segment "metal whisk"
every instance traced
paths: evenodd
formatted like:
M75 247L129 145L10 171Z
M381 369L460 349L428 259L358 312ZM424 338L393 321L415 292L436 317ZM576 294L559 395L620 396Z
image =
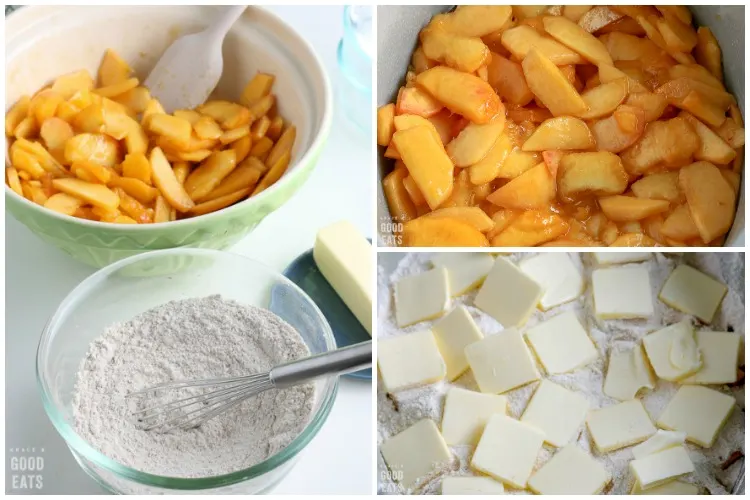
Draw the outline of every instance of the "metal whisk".
M130 394L126 397L144 396L143 409L133 412L133 416L144 431L157 430L164 433L176 428L186 429L198 426L250 398L270 389L280 389L298 385L326 375L343 374L371 367L372 363L372 340L276 366L267 372L248 376L202 380L192 380L163 383ZM155 394L178 390L199 391L201 393L163 403L157 403L148 397L155 398Z

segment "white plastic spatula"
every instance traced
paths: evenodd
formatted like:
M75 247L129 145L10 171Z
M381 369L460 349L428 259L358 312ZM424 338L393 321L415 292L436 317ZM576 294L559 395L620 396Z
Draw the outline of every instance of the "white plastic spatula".
M222 43L230 28L243 12L247 6L225 6L215 21L207 28L201 32L184 36L175 41L165 52L152 70L145 82L145 86L150 90L152 96L159 100L168 113L178 109L191 109L205 102L218 83L223 70Z

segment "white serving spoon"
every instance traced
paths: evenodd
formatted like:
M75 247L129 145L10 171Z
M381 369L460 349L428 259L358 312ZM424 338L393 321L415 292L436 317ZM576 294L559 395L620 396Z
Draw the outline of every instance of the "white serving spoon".
M218 83L223 69L222 46L225 37L230 28L244 11L246 6L226 6L215 21L207 28L201 32L184 36L175 41L165 52L152 70L145 82L145 86L150 90L152 96L159 100L168 113L178 109L191 109L205 102Z

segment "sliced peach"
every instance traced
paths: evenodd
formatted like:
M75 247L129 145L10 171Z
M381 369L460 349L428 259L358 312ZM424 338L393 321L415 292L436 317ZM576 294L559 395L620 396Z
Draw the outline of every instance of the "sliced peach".
M529 152L523 151L519 148L514 148L508 155L498 171L496 178L511 179L517 177L528 170L540 163L543 159L541 154L537 152Z
M477 163L484 158L491 149L504 129L506 120L504 113L499 113L489 123L481 124L471 123L465 128L447 145L445 149L454 165L458 167L465 167Z
M541 163L525 172L501 187L487 197L487 201L504 208L519 209L531 209L547 207L555 196L555 182L545 164Z
M387 147L390 142L394 129L393 121L395 113L395 105L392 103L379 107L377 113L377 144L381 146Z
M465 247L483 247L488 246L488 240L480 231L465 222L454 218L423 216L407 222L403 226L403 246L430 247L436 246Z
M76 161L92 161L108 167L113 167L120 162L121 153L118 142L109 136L102 134L95 134L86 133L79 134L71 138L66 142L64 154L66 161L70 164Z
M601 64L599 67L599 79L601 83L606 83L623 78L626 78L628 82L630 92L647 92L650 90L641 83L613 65Z
M664 95L670 103L676 105L683 101L692 91L698 92L706 101L711 103L725 111L730 105L735 104L734 96L723 90L707 84L701 81L686 77L681 77L670 81L662 85L655 90L656 93Z
M418 126L426 127L431 130L435 139L438 143L442 144L442 138L431 121L418 115L405 114L395 116L393 122L395 128L394 132Z
M723 109L706 100L698 91L691 91L685 98L675 105L680 108L688 111L708 124L715 127L721 125L725 120L725 113Z
M510 60L496 53L492 53L490 62L487 67L488 71L488 83L493 87L500 97L515 105L524 106L528 104L534 97L534 96L526 81L521 64Z
M515 27L504 31L501 39L503 46L518 60L523 60L531 50L537 50L555 65L579 64L583 64L585 61L578 53L562 44L550 38L544 36L534 28L528 25L519 25Z
M733 188L722 175L719 169L711 163L700 161L684 167L679 171L679 180L680 186L686 197L691 216L697 227L702 240L706 244L728 232L731 227L734 218L736 198Z
M699 237L700 233L692 218L689 208L687 204L683 204L676 207L667 217L664 221L661 227L661 234L665 237L677 240L686 240Z
M636 197L659 200L665 200L671 203L679 203L684 200L684 196L680 191L678 183L678 172L660 172L647 175L638 180L631 185L631 189Z
M620 105L612 116L592 122L590 129L595 139L598 150L613 152L618 153L626 149L632 145L643 135L646 124L644 112L640 108L624 105Z
M578 23L584 30L590 33L596 32L610 25L623 18L623 14L618 13L606 6L594 6L579 18Z
M483 233L490 231L494 228L494 222L487 214L477 207L449 207L445 208L440 208L425 215L424 217L445 218L452 218L463 222L473 227Z
M721 52L718 42L709 28L705 27L699 27L697 31L697 43L695 49L695 58L698 63L709 70L713 76L723 82L723 75L721 59L722 59Z
M415 206L418 207L426 206L426 200L419 189L415 182L411 176L407 176L403 181L404 187Z
M537 246L555 239L567 233L569 226L565 219L555 213L544 210L528 210L515 217L505 229L491 239L491 246L523 247Z
M600 118L613 113L616 109L625 99L628 95L629 84L626 78L615 80L602 84L581 94L581 97L586 104L588 109L577 116L583 119L589 119Z
M545 16L543 20L544 29L556 40L575 51L589 61L597 65L602 63L609 64L613 62L605 46L591 34L572 21L563 16Z
M416 87L402 87L399 92L396 103L396 114L412 114L424 117L429 117L434 115L441 111L444 107L442 103L421 89Z
M406 222L417 217L417 214L415 206L404 186L404 179L410 174L404 169L396 169L387 175L383 181L383 186L384 192L391 216L397 222Z
M473 185L482 185L488 183L497 178L500 171L506 159L512 150L514 146L507 134L501 134L484 158L478 162L471 165L469 169L470 180Z
M458 71L444 66L437 66L417 75L415 83L452 111L460 114L475 123L487 123L495 116L503 111L502 104L498 96L489 84L476 76Z
M527 140L523 143L522 150L527 151L566 150L583 150L592 148L596 145L593 137L587 125L582 120L572 117L562 116L547 120L539 126Z
M602 151L600 152L574 153L565 155L561 160L557 181L559 195L565 200L572 200L589 193L599 196L621 194L627 188L629 176L623 167L619 157L612 153Z
M440 206L450 195L453 188L453 165L442 145L435 138L432 131L426 127L414 127L408 129L395 132L393 136L393 141L406 167L430 206L433 210Z
M678 167L689 163L693 156L700 146L700 140L693 128L684 118L679 117L668 120L661 120L648 123L640 140L621 154L624 166L631 175L641 175L653 167L660 165L670 168Z
M645 199L628 196L616 195L599 198L599 205L605 215L610 221L621 222L640 220L655 214L663 212L669 209L669 202L664 200L657 200Z
M448 32L441 28L427 28L420 32L421 48L427 58L439 62L463 72L471 73L476 71L481 67L487 64L490 56L489 50L480 38L461 36Z
M626 105L641 108L644 112L644 118L646 123L654 121L660 118L663 114L668 104L666 98L662 95L649 92L639 92L629 94L625 102Z
M609 246L614 247L655 247L658 243L647 235L640 233L625 233L618 236Z
M62 192L83 200L90 204L110 210L116 210L120 201L118 196L112 190L101 184L95 184L72 178L60 178L52 181L54 188Z
M186 212L192 208L195 204L185 190L181 182L179 182L173 170L163 152L158 146L151 150L150 159L153 182L172 207L182 212Z
M523 59L522 66L528 86L534 94L550 111L554 116L569 115L578 115L583 113L588 109L586 104L574 87L556 65L539 50L531 49Z
M440 137L443 144L447 145L461 130L455 130L456 122L464 119L458 115L454 115L449 110L445 109L439 113L428 118L429 122L434 126Z
M694 155L696 160L704 160L716 164L725 165L730 163L736 157L736 152L720 137L713 131L690 113L683 112L679 115L685 119L692 125L700 140L700 146Z
M435 16L435 21L441 23L446 30L459 35L467 36L482 37L488 35L497 31L504 27L511 17L512 13L511 7L506 5L467 5L457 7L452 13Z
M665 16L655 22L663 38L667 47L670 52L680 52L687 53L691 52L697 43L697 34L690 24L686 24L672 16Z

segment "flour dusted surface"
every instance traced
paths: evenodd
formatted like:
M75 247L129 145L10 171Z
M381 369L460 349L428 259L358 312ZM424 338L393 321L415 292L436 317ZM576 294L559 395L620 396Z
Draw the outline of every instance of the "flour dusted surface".
M631 349L645 334L690 316L670 308L658 299L658 293L669 274L680 263L689 264L727 284L729 291L711 325L696 328L738 332L744 336L744 255L731 253L655 254L646 262L624 265L646 268L650 275L655 314L646 320L598 320L593 313L593 301L590 288L591 271L596 267L591 254L572 253L571 258L583 275L587 287L583 295L574 301L544 312L536 311L521 330L525 332L528 328L565 311L574 310L599 350L598 360L583 368L567 374L544 376L558 384L581 393L588 399L593 409L618 403L604 394L602 390L610 352ZM387 396L380 383L378 387L378 439L379 443L423 418L431 418L439 425L442 419L443 405L446 392L453 385L478 390L470 369L453 383L445 381ZM734 450L744 451L744 387L730 389L738 404L713 447L707 450L690 444L686 445L696 469L691 479L713 494L727 494L738 473L739 463L723 471L720 466ZM394 272L388 275L381 266L378 270L378 337L386 337L430 328L434 322L425 322L402 329L397 328L393 314L392 285L402 277L430 269L430 253L412 253L401 260ZM588 452L608 470L614 480L606 491L612 494L627 494L633 482L627 467L632 457L631 447L600 455L594 448L585 425L582 425L576 444ZM472 475L469 465L474 446L455 446L450 448L456 458L451 468L435 472L415 493L439 493L442 476L450 474ZM639 396L653 421L657 418L678 388L677 384L659 380L655 391L640 392ZM481 331L487 336L503 330L499 323L473 306L475 291L454 299L451 308L462 303L468 308ZM534 383L505 393L509 401L509 414L516 418L520 417L538 384ZM382 456L378 453L379 493L404 493L400 486L390 481ZM554 454L554 449L545 445L537 460L536 470ZM525 253L506 257L516 263L535 254ZM530 493L506 487L506 493Z
M125 323L113 325L92 343L79 368L73 401L75 428L80 436L99 451L120 463L141 471L164 476L192 478L216 476L247 468L261 462L285 447L303 430L312 413L315 397L314 385L306 385L280 390L267 391L204 423L200 427L187 430L176 429L166 433L140 431L130 416L134 404L123 397L130 393L165 381L242 376L269 370L275 365L310 355L309 350L297 331L270 311L242 304L215 296L169 302L146 312Z

